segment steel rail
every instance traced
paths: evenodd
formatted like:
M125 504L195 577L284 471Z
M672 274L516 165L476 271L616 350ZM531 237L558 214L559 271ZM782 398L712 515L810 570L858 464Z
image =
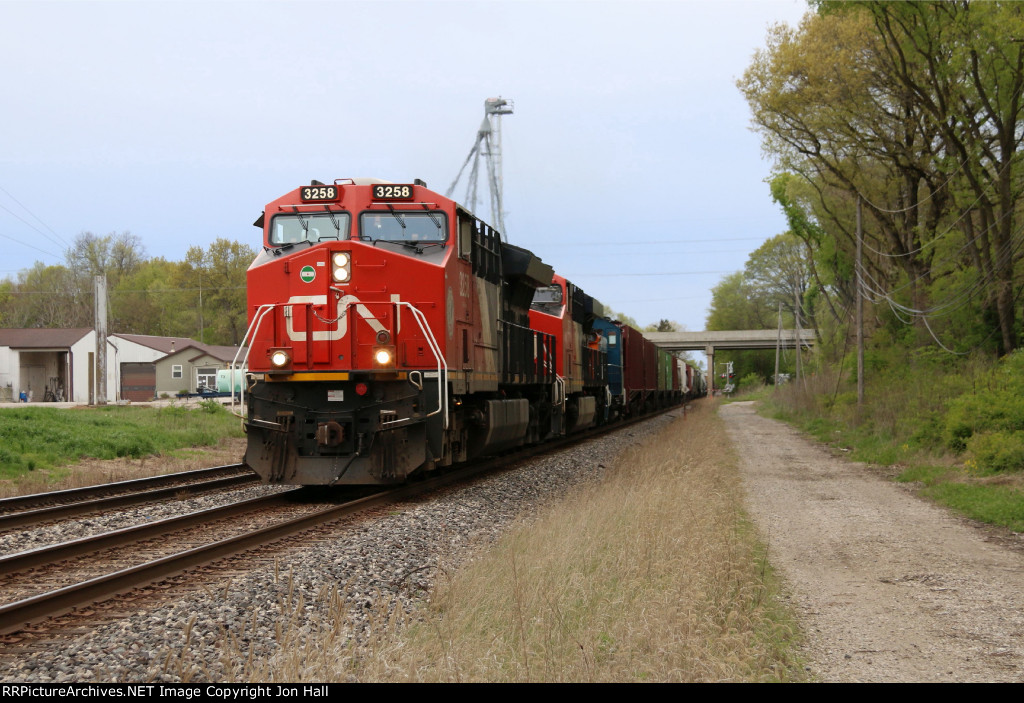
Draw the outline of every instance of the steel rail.
M10 634L42 620L71 612L76 608L105 600L118 594L156 582L205 564L283 539L297 533L341 518L354 512L381 505L458 480L457 473L432 480L405 486L369 496L257 530L171 555L139 565L31 597L0 607L0 634Z
M139 487L153 487L224 473L234 473L247 468L244 463L233 464L187 471L102 484L6 498L0 499L0 511L24 509L32 505L50 503L54 501L67 499L78 500L84 497L94 496L118 490L135 490Z
M99 534L53 545L45 546L17 553L0 558L0 573L12 574L38 566L53 564L106 549L133 543L186 528L223 519L250 512L254 509L282 502L304 489L297 488L291 490L216 507Z
M186 497L212 491L258 482L258 477L253 474L242 474L198 483L184 484L147 491L126 494L12 513L0 516L0 531L7 530L49 520L150 502L176 497Z

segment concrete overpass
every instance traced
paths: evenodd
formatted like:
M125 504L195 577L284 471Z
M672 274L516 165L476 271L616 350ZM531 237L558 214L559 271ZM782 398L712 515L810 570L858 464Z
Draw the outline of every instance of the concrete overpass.
M709 391L714 389L714 354L716 349L742 350L747 349L774 349L780 343L783 347L794 348L798 339L795 329L782 330L780 342L780 331L776 330L746 330L683 332L647 332L643 335L661 348L671 351L704 351L707 356ZM813 346L816 341L816 329L800 329L799 342L802 346Z

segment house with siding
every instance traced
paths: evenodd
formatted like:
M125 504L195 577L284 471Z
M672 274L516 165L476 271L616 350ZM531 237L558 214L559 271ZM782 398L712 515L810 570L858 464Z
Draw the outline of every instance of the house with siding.
M22 393L29 402L60 400L85 404L94 402L98 384L95 378L96 333L90 328L70 329L0 329L0 402L18 401ZM216 385L216 371L229 366L239 348L200 344L188 338L124 334L108 335L107 346L107 403L122 400L146 401L165 393L174 395L183 389L193 393L200 384ZM161 377L158 373L158 361L167 373ZM172 360L162 364L170 356Z
M240 361L243 357L238 347L207 345L192 341L189 345L172 352L155 362L155 381L157 395L167 394L174 395L183 391L195 394L201 386L216 390L217 370L229 368L237 355Z

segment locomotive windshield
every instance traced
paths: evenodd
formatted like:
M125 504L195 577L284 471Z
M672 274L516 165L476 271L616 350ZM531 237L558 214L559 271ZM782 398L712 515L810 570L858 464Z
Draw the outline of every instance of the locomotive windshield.
M428 242L443 243L447 241L446 214L439 212L413 212L396 210L383 212L379 211L363 213L360 217L360 238L367 241L387 241L404 243L411 242Z
M270 233L270 245L282 246L306 241L315 243L322 240L349 239L350 217L348 213L336 212L308 214L299 213L278 215L273 218Z

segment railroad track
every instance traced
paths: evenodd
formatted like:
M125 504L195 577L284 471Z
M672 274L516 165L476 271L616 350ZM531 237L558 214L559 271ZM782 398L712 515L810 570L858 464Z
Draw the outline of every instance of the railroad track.
M302 488L160 521L24 552L0 558L0 587L7 598L13 596L20 599L0 607L0 634L10 634L35 623L158 581L201 565L255 548L370 508L400 500L462 480L484 468L471 467L429 480L383 491L335 505L295 503L319 491ZM188 542L187 548L180 549L181 542ZM168 550L170 539L176 547Z
M258 483L260 479L243 464L228 465L120 482L10 498L0 500L0 532L79 515L174 498L190 497L204 493Z
M515 464L533 456L553 452L608 431L621 429L633 423L619 423L606 429L573 436L504 456L475 462L431 478L333 504L323 498L323 488L301 488L155 522L10 555L0 559L0 591L16 601L0 606L0 635L10 635L37 623L185 573L202 565L268 545L368 509L400 501Z

